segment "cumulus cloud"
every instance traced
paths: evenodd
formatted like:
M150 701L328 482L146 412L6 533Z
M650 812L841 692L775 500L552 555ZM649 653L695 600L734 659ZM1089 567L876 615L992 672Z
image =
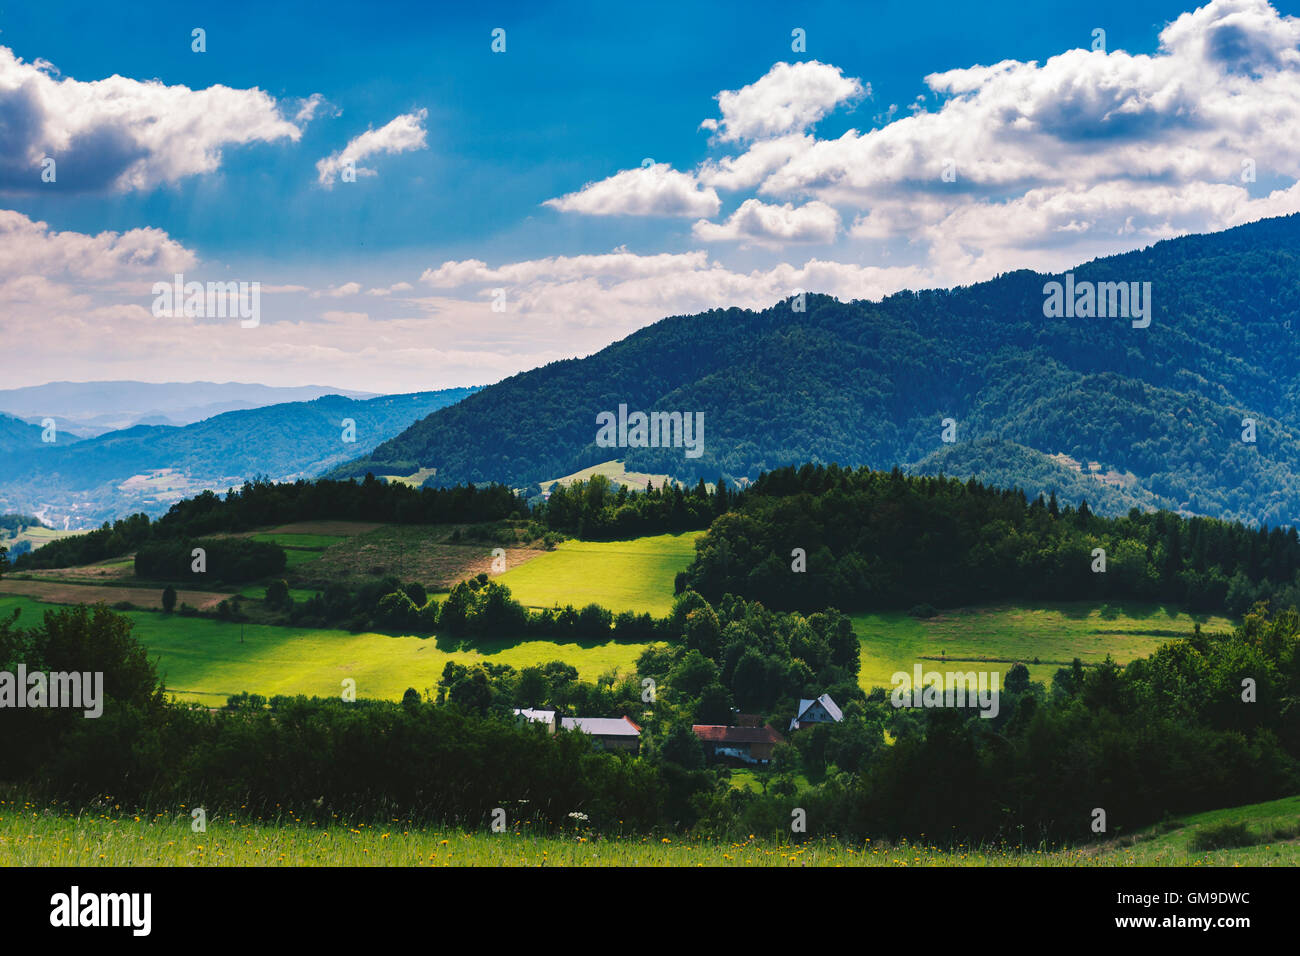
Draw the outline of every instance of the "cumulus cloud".
M382 297L386 297L396 293L409 292L414 288L410 283L404 282L399 282L386 287L377 287L367 290L367 294L371 296Z
M932 276L923 268L866 266L811 258L801 266L786 263L746 272L730 269L703 251L648 255L619 251L606 254L524 260L492 266L480 260L449 261L424 273L421 281L440 290L457 290L455 299L478 298L484 311L475 324L490 320L489 300L495 288L504 289L511 313L528 316L530 328L550 324L581 341L599 342L612 331L623 334L666 315L708 310L721 304L763 309L801 289L812 289L845 298L876 298L901 289L931 283Z
M0 209L0 277L18 278L25 275L58 276L97 281L114 279L127 275L145 276L168 275L193 267L197 262L197 255L157 228L142 228L119 232L106 231L94 235L51 229L47 223L33 220L18 212Z
M840 229L840 215L833 207L815 200L797 208L789 203L782 205L770 205L755 199L747 199L722 225L700 220L693 226L693 236L703 241L752 241L762 244L783 245L787 243L829 243L834 241Z
M312 292L312 297L317 298L324 297L339 298L357 295L362 290L362 286L359 282L352 281L335 286L330 286L325 289Z
M46 156L55 160L57 188L75 191L114 191L147 190L219 168L223 148L250 143L300 139L300 128L283 116L274 98L259 89L235 89L221 85L196 90L180 85L168 86L156 80L143 81L117 76L86 82L62 77L45 61L25 62L6 47L0 49L0 188L4 192L21 193L51 188L41 180L41 165Z
M392 154L427 148L426 132L423 126L428 111L422 108L411 113L401 114L379 129L370 129L351 140L344 149L317 161L318 183L329 188L345 168L354 168L357 176L375 176L377 171L358 165L363 161L374 155L385 153Z
M792 63L778 62L761 79L738 90L724 91L717 94L721 119L705 119L700 128L714 131L719 142L765 139L807 129L839 105L857 100L870 93L870 87L855 78L844 76L841 68L815 61Z
M783 117L761 126L762 110L728 98L720 131L734 130L731 139L757 138L735 156L702 162L694 174L700 182L788 202L819 201L845 214L855 212L848 239L924 246L935 273L952 282L976 281L1005 268L1041 265L1053 268L1186 232L1215 230L1262 215L1300 210L1296 192L1283 186L1262 199L1250 174L1291 183L1300 171L1300 19L1281 15L1264 0L1215 0L1165 25L1154 54L1070 49L1041 63L1010 60L934 73L924 78L932 94L908 114L870 131L851 130L832 140L796 133L763 140L764 132L791 126ZM697 226L698 238L726 238L729 224Z
M656 163L620 172L602 181L587 184L581 190L542 203L563 212L576 212L595 216L629 215L673 217L715 216L720 208L720 200L714 188L701 186L692 175L673 170L667 163Z

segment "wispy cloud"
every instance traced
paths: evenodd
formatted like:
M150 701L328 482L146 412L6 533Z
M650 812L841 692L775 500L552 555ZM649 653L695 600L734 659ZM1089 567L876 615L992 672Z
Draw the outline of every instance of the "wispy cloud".
M426 130L422 127L428 113L426 109L420 109L413 112L400 115L378 129L370 129L351 140L344 149L317 161L318 183L329 188L345 169L353 169L357 176L376 176L376 170L358 165L365 160L378 154L393 154L427 148Z

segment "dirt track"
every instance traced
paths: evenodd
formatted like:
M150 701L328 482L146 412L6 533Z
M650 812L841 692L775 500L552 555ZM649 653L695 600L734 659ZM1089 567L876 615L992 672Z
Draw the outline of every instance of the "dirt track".
M162 589L73 584L34 580L19 580L8 577L0 581L0 594L20 595L51 603L63 604L94 603L102 601L110 605L126 600L142 608L160 608ZM222 593L181 590L177 592L177 606L186 603L198 609L207 609L232 595Z

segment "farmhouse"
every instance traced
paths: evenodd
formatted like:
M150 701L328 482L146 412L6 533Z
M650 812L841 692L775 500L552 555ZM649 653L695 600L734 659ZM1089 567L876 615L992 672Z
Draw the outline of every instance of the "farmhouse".
M556 711L525 708L517 708L512 711L519 722L531 722L540 723L548 727L549 733L554 733L556 726Z
M640 727L626 717L614 718L586 717L565 717L560 720L563 730L575 730L593 736L595 746L599 749L626 751L635 754L639 752Z
M840 722L843 718L842 712L828 694L824 694L813 700L801 699L795 716L791 722L789 730L794 731L812 723Z
M612 718L588 717L563 717L556 710L542 709L517 708L512 711L519 722L529 722L542 724L553 734L560 729L581 732L593 737L595 746L599 749L627 751L635 754L639 752L640 727L626 717Z
M782 736L769 726L757 727L741 727L717 725L693 725L692 730L701 741L707 760L734 759L750 764L767 764L771 759L774 746L783 742Z

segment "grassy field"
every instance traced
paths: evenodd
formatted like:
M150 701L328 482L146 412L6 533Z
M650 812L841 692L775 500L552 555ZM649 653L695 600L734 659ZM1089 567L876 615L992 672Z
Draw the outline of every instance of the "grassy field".
M61 530L39 527L24 527L15 537L8 537L6 531L0 537L0 546L7 547L11 552L17 543L25 540L30 541L33 549L38 549L45 544L58 539L85 533L85 530Z
M594 601L616 613L627 610L663 616L672 609L674 579L677 573L684 570L695 555L694 542L701 532L691 532L675 535L665 534L624 541L600 542L569 540L498 577L499 581L510 588L514 597L526 606L537 607L570 604L579 608Z
M1151 654L1159 645L1179 636L1190 636L1198 618L1204 631L1230 632L1233 622L1221 617L1192 615L1153 604L1121 603L1098 606L1087 601L1036 606L1002 605L947 610L930 619L916 619L904 613L852 615L852 620L861 645L860 685L865 689L877 686L891 688L891 675L898 670L910 672L918 661L928 670L946 670L945 661L962 670L995 669L1004 674L1017 660L1025 663L1033 680L1049 683L1057 668L1068 665L1077 655L1084 663L1100 663L1108 653L1120 663Z
M316 551L321 551L348 538L344 536L300 533L269 532L250 535L253 540L278 544L286 549Z
M52 604L68 604L105 602L111 605L126 600L139 607L161 608L162 586L138 586L100 585L44 580L28 580L7 577L0 581L0 597L10 595L26 597ZM186 603L198 609L210 609L231 595L225 593L182 589L177 591L178 603Z
M193 833L185 806L174 813L144 816L111 808L74 814L26 803L0 803L0 866L685 866L805 867L810 866L1045 866L1300 866L1300 841L1266 841L1255 846L1205 852L1190 849L1192 834L1213 820L1241 821L1258 834L1277 821L1295 821L1300 812L1300 798L1294 798L1199 815L1139 833L1132 841L1112 841L1068 849L1015 850L993 847L941 848L905 842L852 844L817 838L793 844L757 840L717 841L651 836L603 839L588 834L540 835L518 826L497 834L422 827L396 818L381 825L337 823L324 828L288 815L277 822L226 816L208 818L206 833Z
M650 481L657 489L667 481L668 475L633 472L627 471L621 461L610 460L562 477L542 481L537 484L544 491L548 491L555 482L565 486L580 480L588 480L599 473L617 484L624 484L642 491Z
M151 660L157 659L169 693L178 698L217 706L236 693L338 696L345 678L356 680L356 696L398 700L408 687L434 690L447 660L504 663L520 668L561 659L577 668L582 679L591 680L610 670L632 671L645 645L608 642L599 645L563 644L531 640L483 640L467 646L446 638L395 637L381 634L252 624L241 624L147 612L123 612L135 622L134 635L146 646ZM27 598L0 596L0 615L22 608L21 623L30 627L39 621L47 607Z
M405 581L417 581L433 591L445 591L457 582L491 570L495 545L489 542L451 539L460 525L372 525L367 529L331 545L313 555L315 560L291 562L290 569L297 577L298 586L321 586L328 581L338 581L356 587L385 575L395 575ZM504 546L507 570L546 553L541 548L510 544ZM284 528L271 532L287 548L289 538ZM329 532L316 531L314 537L326 536ZM288 552L291 557L295 553L312 555L309 551Z
M577 646L535 641L496 641L465 649L442 641L249 624L244 650L214 652L225 644L209 630L196 642L196 629L239 626L185 618L139 617L138 633L163 661L172 688L183 695L208 701L235 692L333 694L343 676L364 677L372 696L399 697L407 686L431 687L449 655L480 656L517 665L565 659L590 679L611 668L630 669L642 646ZM1099 663L1108 654L1121 663L1149 654L1167 640L1191 634L1197 618L1172 608L1136 603L1097 605L1081 602L1033 606L1003 605L950 609L926 620L899 613L852 615L861 648L861 687L891 687L891 675L920 663L926 670L994 669L1004 674L1017 660L1028 665L1032 679L1045 682L1076 656L1087 664ZM295 601L307 600L327 580L341 580L354 587L383 573L423 582L440 600L451 583L492 568L491 544L452 539L456 526L399 526L337 521L300 523L253 533L255 539L281 543L290 559L288 575ZM626 610L664 616L672 608L674 576L692 561L697 532L609 542L563 541L552 551L520 546L506 548L507 572L498 576L520 602L533 608L597 603L617 613ZM135 583L129 558L98 565L39 573L41 581L9 577L0 584L0 594L58 603L131 601L142 607L157 607L162 588ZM196 607L212 607L226 595L213 592L181 592L180 600ZM1201 616L1204 631L1231 631L1229 619ZM248 598L264 598L264 583L240 590Z

